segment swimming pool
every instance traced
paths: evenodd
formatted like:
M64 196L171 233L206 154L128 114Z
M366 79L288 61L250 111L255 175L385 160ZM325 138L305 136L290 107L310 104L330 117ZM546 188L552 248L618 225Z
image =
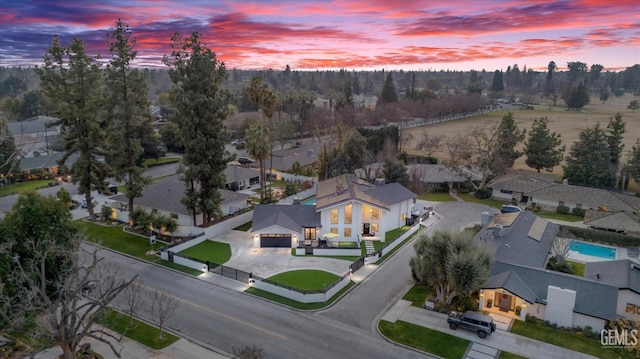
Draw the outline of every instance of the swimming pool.
M591 244L579 242L571 241L569 244L569 249L583 255L593 256L606 259L616 260L616 250L612 248Z
M315 205L316 203L316 197L312 197L302 202L302 204L307 205Z

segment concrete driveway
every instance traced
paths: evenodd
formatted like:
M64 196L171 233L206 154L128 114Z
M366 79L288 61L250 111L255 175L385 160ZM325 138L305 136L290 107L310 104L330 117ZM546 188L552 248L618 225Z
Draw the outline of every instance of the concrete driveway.
M253 248L253 240L250 233L241 231L231 230L210 239L212 240L230 244L232 253L231 259L223 265L255 274L261 277L266 278L282 272L301 269L312 269L323 270L341 276L349 272L349 265L353 262L333 258L329 258L317 256L292 256L290 248Z

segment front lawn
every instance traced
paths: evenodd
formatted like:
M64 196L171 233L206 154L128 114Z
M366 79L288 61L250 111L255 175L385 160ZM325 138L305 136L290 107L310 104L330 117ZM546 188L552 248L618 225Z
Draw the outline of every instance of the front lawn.
M494 208L499 209L506 203L503 201L496 200L492 199L480 199L476 198L473 194L458 193L457 196L467 202L477 203L487 205Z
M584 218L583 217L567 214L560 214L553 212L547 212L542 211L535 213L537 216L548 219L558 220L570 222L580 222L584 220Z
M501 351L498 359L527 359L526 357L522 356L507 352Z
M438 202L442 202L457 201L448 193L439 192L437 193L424 193L418 196L418 199L428 201Z
M207 261L218 264L225 264L231 257L231 249L229 244L210 240L206 240L198 244L179 252L182 255L198 259L203 261Z
M403 297L402 299L407 300L412 302L412 306L424 308L425 302L428 295L432 293L432 289L428 286L415 284Z
M510 331L515 334L538 340L565 348L594 356L602 359L627 358L631 358L634 356L629 352L603 347L598 339L586 338L558 329L540 326L535 324L519 320L515 320Z
M410 226L406 226L399 227L385 233L385 242L389 243L392 242L399 237L405 232L411 228Z
M24 193L30 191L34 191L37 189L48 186L49 183L55 182L55 179L50 179L48 180L45 179L41 180L35 180L22 182L18 182L8 185L5 184L0 186L0 197Z
M86 240L100 245L107 248L148 261L154 261L159 257L146 254L146 252L151 250L151 246L147 237L143 237L123 231L123 225L103 225L83 220L79 220L71 223L73 227L77 229L80 233L85 235ZM154 249L157 249L169 243L158 241Z
M444 358L459 359L463 357L470 343L469 341L452 335L403 321L398 321L393 323L383 320L379 322L378 328L383 335L391 340L438 356Z
M323 290L329 285L340 279L340 277L332 273L319 270L295 270L281 273L268 278L270 280L280 284L302 290Z
M163 157L156 159L152 158L144 160L141 164L145 167L153 167L162 165L167 164L176 163L180 161L180 158L176 157Z
M328 298L326 302L308 303L303 303L269 292L252 287L248 288L245 292L283 305L288 306L292 308L303 310L315 310L320 309L326 307L334 302L344 294L348 290L356 284L351 280L350 283L332 297Z
M180 339L180 338L163 330L163 335L164 339L160 341L157 340L159 329L134 318L134 326L129 328L130 319L129 316L114 310L109 310L109 312L103 316L99 316L98 323L114 331L140 343L152 349L159 350L167 347Z
M252 225L252 221L250 221L246 223L235 228L232 229L234 230L247 232L251 229Z

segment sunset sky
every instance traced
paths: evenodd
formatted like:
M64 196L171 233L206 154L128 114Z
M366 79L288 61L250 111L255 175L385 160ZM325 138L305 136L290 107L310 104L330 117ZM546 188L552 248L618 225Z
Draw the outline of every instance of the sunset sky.
M170 51L170 38L175 31L184 36L197 31L228 69L284 68L288 63L293 70L334 69L365 70L383 69L390 70L505 70L511 64L544 70L553 59L562 71L569 61L603 64L605 71L617 71L640 62L640 0L590 0L568 1L518 0L459 0L445 1L379 0L290 1L280 0L187 0L183 1L141 0L62 1L58 0L1 0L0 5L0 66L30 66L39 64L54 35L59 35L65 45L75 36L86 41L90 53L106 55L105 37L118 18L129 25L137 40L138 66L162 68L161 57Z

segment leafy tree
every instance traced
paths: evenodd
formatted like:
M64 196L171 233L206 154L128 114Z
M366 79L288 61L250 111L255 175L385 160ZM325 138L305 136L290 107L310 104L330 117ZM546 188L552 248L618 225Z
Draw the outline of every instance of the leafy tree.
M392 183L396 182L406 186L409 181L409 176L405 164L400 161L387 160L384 165L383 171L385 178L385 183Z
M472 69L470 76L470 81L468 86L467 87L467 93L475 93L480 94L482 91L484 87L482 81L482 80L478 75L477 71L473 70Z
M21 93L27 90L26 84L19 78L13 75L0 82L0 98L7 96L12 97L17 97Z
M170 68L169 75L175 86L172 91L172 97L176 110L176 119L181 131L181 137L184 141L185 153L182 160L185 167L183 179L186 185L182 202L194 215L198 212L202 214L202 221L205 226L221 214L220 205L222 198L218 190L225 185L224 170L226 166L224 146L228 139L228 135L223 123L228 111L229 95L220 88L226 76L224 64L219 62L212 51L200 42L200 35L195 32L182 40L177 32L172 36L171 55L164 55L163 62Z
M638 109L640 109L640 104L638 100L632 100L627 107L629 109L630 109L635 112Z
M562 161L562 157L565 150L565 146L561 145L561 135L555 132L550 132L548 125L548 119L545 117L539 119L535 119L527 141L524 144L524 153L526 157L525 163L531 168L537 169L538 173L542 169L550 171Z
M21 112L23 118L29 118L40 115L42 113L43 101L42 94L38 91L32 91L27 93L23 97L23 102Z
M492 171L494 175L498 175L502 173L507 169L512 167L516 159L518 159L523 153L515 149L517 145L525 139L526 130L522 130L518 128L513 117L513 113L509 112L503 118L498 128L498 135L497 142L498 146L494 155L492 166Z
M266 125L262 123L252 123L250 126L245 135L245 141L247 145L248 152L251 157L259 162L260 182L260 191L261 199L265 199L265 189L266 185L265 176L266 178L265 169L265 161L269 156L271 152L271 147L270 132Z
M590 102L590 98L587 89L586 80L573 87L572 85L568 88L564 98L568 108L579 110Z
M568 62L567 65L568 71L569 69L568 75L570 82L573 83L576 81L587 72L587 64L582 62Z
M487 251L473 241L473 234L469 231L452 232L436 231L431 235L421 234L414 245L416 256L411 258L410 267L415 279L420 283L426 284L434 288L436 292L436 301L450 304L458 296L468 296L477 291L488 276L491 257Z
M610 87L602 87L599 92L599 99L604 103L611 98L611 92L609 88Z
M631 177L633 177L636 182L640 184L640 139L637 139L635 144L632 148L628 154L627 167L626 165L627 170Z
M181 131L179 126L175 121L171 121L163 125L159 130L160 137L162 141L167 147L168 151L173 152L184 153L184 144L181 137Z
M595 85L598 81L604 68L604 66L600 64L592 64L590 68L589 74L590 82Z
M391 72L388 72L387 75L386 80L382 88L382 91L379 99L378 100L378 104L383 104L396 103L398 102L398 98L396 90Z
M67 207L71 206L72 200L72 198L69 192L64 188L60 188L56 195L59 201L66 205Z
M608 144L607 136L598 123L594 127L585 129L579 133L579 140L572 145L569 156L566 157L566 164L564 168L564 177L568 180L570 184L599 187L611 187L612 181L609 170L610 150Z
M45 54L43 67L36 69L41 79L43 92L47 98L51 100L53 107L53 115L60 119L58 123L66 129L63 135L63 143L65 154L59 163L63 164L72 153L80 155L71 169L73 184L78 183L78 192L85 195L89 214L93 221L96 217L91 194L92 190L106 191L106 179L110 174L110 168L101 158L107 155L105 130L109 123L100 117L103 99L103 83L98 60L86 55L85 42L74 37L70 45L66 46L61 45L59 38L55 35L52 45Z
M123 25L118 19L113 30L108 36L108 42L111 59L107 66L106 93L106 110L113 126L109 131L109 142L110 146L109 161L114 171L115 178L119 180L125 179L126 192L129 210L134 209L134 199L142 196L142 191L150 182L150 178L143 175L145 169L142 165L140 159L144 152L143 139L154 133L151 123L151 117L147 96L148 92L146 78L140 70L130 68L131 62L135 60L137 53L134 49L136 41L132 39L128 26ZM128 215L131 223L131 210Z
M19 167L20 159L20 153L15 144L14 139L8 128L6 118L0 113L0 181L4 181L9 175L13 173L15 169Z
M626 68L622 74L623 86L627 91L635 91L640 90L640 64L636 64Z
M625 132L626 123L622 120L623 115L618 112L614 117L610 118L607 128L609 132L607 136L607 140L609 151L609 166L611 179L616 181L620 168L620 158L624 148L623 139L623 135Z
M554 61L550 61L548 65L548 69L546 77L546 87L545 85L546 91L547 96L550 91L549 92L549 88L553 82L554 78L554 74L557 69L557 65Z
M503 76L502 71L498 70L495 70L491 88L492 91L497 92L504 91L504 87Z

